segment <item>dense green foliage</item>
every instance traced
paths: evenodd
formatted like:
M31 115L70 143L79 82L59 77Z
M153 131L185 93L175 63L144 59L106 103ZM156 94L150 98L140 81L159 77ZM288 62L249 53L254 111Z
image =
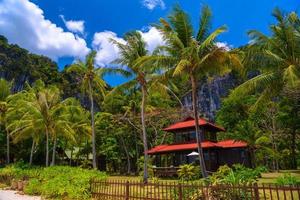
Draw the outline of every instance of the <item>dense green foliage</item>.
M26 49L21 48L17 45L9 44L7 40L4 36L0 36L0 71L1 77L6 79L10 81L10 80L14 80L15 84L13 89L18 91L23 89L26 81L32 83L38 79L42 79L46 83L57 83L60 79L57 64L50 59L44 56L41 56L29 53Z
M276 183L281 186L292 185L290 186L295 186L300 184L300 181L298 180L296 180L298 179L290 174L286 173L285 174L281 176L276 179Z
M161 129L185 116L193 114L195 119L203 114L198 113L198 95L199 81L203 79L209 81L216 77L234 71L241 84L234 89L229 96L223 99L221 107L217 115L216 122L226 128L226 134L218 133L219 139L227 138L246 141L249 146L253 164L273 170L286 169L295 169L299 166L300 132L300 88L299 84L300 64L300 20L295 12L283 13L276 9L274 15L277 21L271 27L270 35L264 35L256 31L249 32L251 42L246 46L234 49L217 46L217 36L227 29L223 26L211 32L211 10L205 5L200 14L199 28L195 34L188 14L177 5L167 19L162 19L154 26L162 33L165 44L151 52L146 51L147 45L139 32L130 32L124 35L125 44L121 44L116 41L112 41L120 50L120 56L114 63L128 68L99 68L94 64L95 52L91 52L84 61L78 61L59 72L55 63L46 57L31 54L16 45L9 44L1 35L0 42L0 86L0 165L4 165L6 161L24 161L33 165L62 165L81 166L86 168L97 167L110 173L137 174L144 170L144 179L147 179L147 167L153 165L147 155L147 149L161 144L174 142L174 138ZM236 167L232 169L223 168L215 175L216 181L228 183L251 182L257 178L257 171ZM112 88L102 79L106 73L119 73L132 79L122 85ZM46 194L44 188L39 187L34 191L35 186L44 181L36 176L28 185L28 192ZM184 109L181 100L186 92L192 92L193 112ZM190 170L190 166L184 166L182 170L182 179L190 179L194 170ZM201 162L202 174L206 176L205 164ZM199 142L200 161L202 161L201 147ZM43 187L52 187L53 182L49 181L49 185ZM58 191L60 196L65 191Z
M220 167L217 172L213 174L210 178L210 182L213 184L227 184L232 185L247 184L251 184L257 181L261 176L261 172L266 172L266 168L262 167L260 167L253 169L247 168L239 164L236 164L231 168L226 165Z
M36 195L40 195L46 198L55 199L75 199L79 200L84 199L90 199L90 179L96 178L100 180L106 178L106 174L102 172L95 170L90 170L65 166L57 166L45 168L31 168L30 166L20 163L16 163L18 164L8 166L4 168L0 169L0 175L7 175L12 176L14 180L29 180L24 189L25 194Z
M177 173L178 173L178 177L182 180L194 180L199 179L200 172L200 168L197 166L189 164L184 164L186 165L181 165L178 170Z

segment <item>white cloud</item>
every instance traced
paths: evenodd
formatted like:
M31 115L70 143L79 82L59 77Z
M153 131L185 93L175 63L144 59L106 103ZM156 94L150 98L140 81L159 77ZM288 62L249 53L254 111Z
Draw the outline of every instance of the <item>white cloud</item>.
M141 34L143 38L147 45L147 49L151 52L158 46L163 45L164 43L163 38L160 32L154 27L149 27L148 31L142 32L143 31L139 31Z
M95 33L92 45L93 47L97 52L96 60L96 64L102 67L103 67L109 64L113 61L117 59L119 55L119 51L118 47L110 42L110 39L113 39L121 43L126 44L125 40L117 36L117 34L113 32L109 31L103 31L105 32L101 32ZM154 27L148 27L150 28L146 31L139 31L141 34L147 45L147 49L151 52L158 46L163 44L163 39L159 31Z
M222 48L223 48L227 51L228 51L233 48L232 47L232 46L225 42L217 42L215 43L217 47Z
M142 3L144 6L150 10L152 10L157 7L160 7L161 9L165 9L165 4L163 0L143 0Z
M111 63L113 61L118 57L119 53L118 47L110 42L110 39L113 39L121 43L127 43L121 38L117 37L117 34L113 32L109 31L105 31L103 32L99 32L94 34L93 42L92 44L93 48L97 51L96 60L97 65L101 66L102 67L106 65Z
M62 15L60 15L60 16L65 24L68 30L75 33L79 33L83 34L84 32L84 27L85 29L84 24L85 22L82 20L74 21L76 20L66 20L64 16Z
M43 11L35 4L27 0L2 0L0 3L0 34L6 36L11 43L15 43L28 50L35 53L47 56L55 60L61 57L69 56L70 57L83 58L90 51L84 39L70 32L66 32L55 24L45 18Z

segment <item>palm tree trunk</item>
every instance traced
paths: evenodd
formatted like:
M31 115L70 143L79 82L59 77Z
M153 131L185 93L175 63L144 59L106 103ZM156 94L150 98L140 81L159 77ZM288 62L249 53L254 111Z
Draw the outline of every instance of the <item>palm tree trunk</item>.
M92 134L92 146L93 162L93 168L96 169L97 169L96 156L96 147L95 134L95 130L94 113L94 104L92 90L91 82L89 79L88 83L89 87L90 104L91 104L90 110L91 114L91 118Z
M192 75L191 74L192 90L192 95L193 111L195 123L196 136L197 146L199 156L200 166L203 178L207 178L208 176L206 169L203 152L202 145L201 146L202 139L200 134L201 134L199 126L198 112L198 108L197 103L198 103L197 96L197 82L194 76Z
M294 126L292 129L292 137L291 152L291 159L292 157L291 168L293 169L297 169L297 163L296 148L297 148L296 145L296 129Z
M125 152L127 160L127 174L129 175L131 170L131 166L129 153L124 140L123 137L120 137L121 142Z
M250 157L251 164L251 167L254 168L256 167L256 163L255 152L255 147L253 146L249 148L250 154L251 159Z
M49 134L47 128L46 130L46 167L50 166L49 165Z
M69 165L72 166L72 162L73 152L73 147L71 151L70 158Z
M35 145L35 143L33 139L32 144L30 155L29 165L32 165L33 157Z
M57 140L55 137L54 141L52 153L52 159L51 166L54 166L55 164L55 158L56 152Z
M7 158L6 163L9 164L10 162L10 139L8 130L6 130L7 136L6 140L7 138Z
M146 88L143 84L142 87L142 94L141 111L141 115L142 129L143 137L144 155L144 172L143 179L144 183L147 183L148 181L148 153L147 136L146 130L145 117L145 109L146 93L147 93Z

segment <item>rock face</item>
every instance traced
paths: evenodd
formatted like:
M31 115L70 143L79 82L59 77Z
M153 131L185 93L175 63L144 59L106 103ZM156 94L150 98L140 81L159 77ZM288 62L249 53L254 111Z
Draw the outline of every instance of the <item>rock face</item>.
M229 91L235 87L238 83L237 79L233 74L229 74L222 77L218 77L211 81L200 81L198 87L199 87L197 92L198 98L198 109L200 116L204 117L212 121L216 120L215 119L216 113L219 108L220 108L221 104L221 99L229 94ZM192 101L191 92L187 93L182 99L184 106L188 109L192 110Z

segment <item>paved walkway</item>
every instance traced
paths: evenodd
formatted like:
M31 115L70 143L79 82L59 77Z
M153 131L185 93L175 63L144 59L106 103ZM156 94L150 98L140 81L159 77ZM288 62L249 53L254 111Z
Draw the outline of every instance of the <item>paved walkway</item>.
M41 198L39 197L30 196L26 195L21 195L17 194L17 192L16 191L8 190L0 190L0 200L41 200Z

